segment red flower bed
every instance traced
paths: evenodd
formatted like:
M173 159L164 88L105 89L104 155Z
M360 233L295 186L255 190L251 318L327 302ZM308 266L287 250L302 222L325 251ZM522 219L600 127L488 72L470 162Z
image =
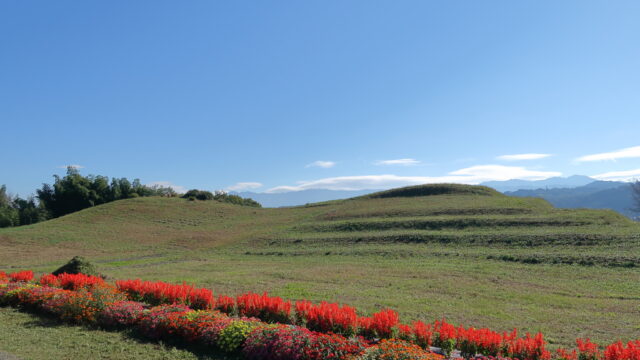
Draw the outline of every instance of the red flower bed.
M457 330L457 345L465 358L479 353L490 356L497 356L500 352L502 348L503 336L498 333L485 328L481 329L476 329L472 327L467 329L461 326Z
M228 318L228 316L217 311L202 311L191 311L184 313L175 313L170 316L172 320L170 324L173 328L172 333L176 334L188 342L195 342L202 338L204 333L211 327L219 323L219 318Z
M142 317L145 307L144 303L123 300L111 303L107 305L98 318L98 322L105 327L122 327L131 326L137 324Z
M196 288L185 283L178 285L171 284L159 281L156 282L146 281L137 280L122 280L116 281L116 285L119 290L128 294L133 300L146 302L152 305L171 304L183 304L188 305L194 309L213 309L215 306L215 298L211 290L203 288Z
M362 352L367 344L359 339L347 339L339 335L314 332L302 327L280 325L276 326L257 328L250 333L245 342L242 351L246 358L258 360L302 360L347 359Z
M266 292L261 295L253 293L249 293L238 296L236 299L237 310L239 315L249 317L255 317L267 322L278 323L291 323L291 301L285 301L279 297L269 297Z
M64 291L58 288L46 286L36 287L28 288L23 291L21 291L16 295L22 307L39 308L44 302L48 301L57 295L63 293Z
M215 308L220 311L224 313L229 314L233 313L235 309L235 299L232 297L227 296L223 295L219 295L216 304Z
M362 355L364 359L389 360L442 360L444 357L425 350L414 344L405 341L394 339L384 339L380 343L365 350Z
M424 348L428 348L431 345L433 336L433 328L431 324L426 324L421 321L415 321L412 326L413 335L415 343Z
M544 340L543 335L539 333L532 337L529 333L526 333L525 337L521 338L516 337L516 332L515 329L513 335L504 341L507 349L506 356L523 360L540 360L538 359L546 360L551 358L551 353L545 349L546 342Z
M142 334L152 339L170 339L176 332L176 327L173 323L177 315L181 315L190 310L187 306L174 304L176 305L162 305L152 308L142 316L138 324L138 328Z
M34 275L33 271L29 270L25 271L21 271L8 274L8 276L13 282L22 281L27 282L32 280L34 276Z
M358 320L356 310L351 307L334 303L321 302L320 304L315 305L308 301L296 301L296 314L299 321L307 327L312 330L323 332L331 332L348 336L354 335L357 331Z
M392 337L393 332L399 323L399 316L397 312L389 309L385 309L377 313L375 313L369 318L362 317L357 320L361 328L360 330L363 335L371 338L375 337L380 338L388 338Z
M419 321L410 324L401 324L397 312L386 309L366 317L359 317L355 308L345 305L323 302L316 304L303 300L295 302L293 317L291 302L278 297L249 293L233 298L222 294L215 299L211 290L191 286L136 280L117 281L117 288L107 283L102 278L78 274L44 275L37 280L42 286L31 282L33 271L22 271L9 274L0 271L0 305L10 305L33 311L46 312L68 322L97 324L109 327L135 327L144 335L153 339L178 339L182 341L213 345L231 353L240 348L248 358L263 359L347 359L353 360L370 359L422 359L437 360L438 356L423 350L433 344L448 354L457 347L464 358L482 360L498 359L547 360L552 358L542 334L519 336L516 330L501 334L486 328L481 329L457 327L443 320L429 324ZM588 339L577 339L577 350L558 349L555 358L561 360L640 360L640 340L624 343L618 342L602 347ZM361 334L367 338L346 338ZM366 341L377 342L381 343L372 346ZM231 317L225 314L254 317ZM161 305L147 310L148 305ZM287 325L294 322L302 326ZM259 320L277 324L269 325ZM205 310L193 311L193 307ZM129 300L142 300L146 303Z
M640 360L640 340L627 342L626 347L621 341L607 346L604 351L604 360Z
M71 274L63 273L58 275L48 274L41 276L39 280L40 284L55 287L60 287L67 290L77 290L81 288L90 288L96 286L104 285L105 281L100 277L82 274Z

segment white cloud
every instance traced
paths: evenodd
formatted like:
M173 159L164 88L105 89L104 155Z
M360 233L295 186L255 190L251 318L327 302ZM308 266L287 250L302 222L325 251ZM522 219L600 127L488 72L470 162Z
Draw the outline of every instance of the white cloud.
M263 186L263 184L258 182L240 182L226 188L225 190L228 191L241 191L246 190L255 189L259 188Z
M80 169L84 168L84 166L75 164L72 164L68 165L58 166L58 168L64 169L68 169L66 168L70 167L74 169Z
M619 171L609 172L591 176L591 177L599 180L610 181L632 181L640 178L640 169L634 169L636 170Z
M306 165L305 167L313 167L330 168L334 166L335 166L336 163L332 161L325 161L319 160L317 161L316 161Z
M157 182L152 182L145 185L153 187L154 186L166 187L170 187L171 188L178 193L186 193L187 191L188 190L184 187L179 185L176 185L168 181L155 181Z
M561 172L541 171L535 171L520 167L496 165L479 165L454 171L445 176L401 176L390 174L334 177L308 181L301 181L292 186L280 186L269 189L265 192L270 193L297 191L313 189L348 190L383 189L397 187L430 183L456 183L477 184L485 181L517 179L539 180L561 175Z
M376 165L394 165L407 166L416 165L420 163L420 161L413 159L409 158L405 158L403 159L383 160L375 162Z
M531 160L535 160L544 158L552 156L551 154L531 153L527 153L525 154L521 154L503 155L496 157L500 160L510 161Z
M475 183L493 180L508 180L512 179L535 180L539 180L562 175L560 172L542 171L529 170L523 167L496 165L478 165L454 171L448 174L464 177L466 177L469 183Z
M575 160L581 162L596 161L615 160L625 158L640 158L640 146L635 146L611 152L586 155L578 158Z

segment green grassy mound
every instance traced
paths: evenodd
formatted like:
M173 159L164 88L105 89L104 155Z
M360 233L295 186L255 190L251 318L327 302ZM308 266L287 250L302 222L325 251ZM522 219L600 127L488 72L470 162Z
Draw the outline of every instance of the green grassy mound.
M279 296L350 303L366 310L389 306L416 319L432 320L444 316L449 320L479 327L485 326L506 331L517 325L530 324L524 331L543 331L553 342L570 345L576 333L604 342L637 335L640 300L640 226L611 210L557 209L542 199L508 197L485 187L442 184L397 189L356 198L288 208L263 209L213 202L166 198L138 198L113 202L34 225L0 230L0 269L25 268L50 272L74 255L81 255L96 263L105 274L116 277L157 279L201 284L231 294L248 291L266 291Z
M408 197L432 196L437 195L462 195L460 194L470 195L505 196L491 188L483 186L476 186L456 184L428 184L426 185L421 185L398 188L366 195L362 197L371 199L380 198Z

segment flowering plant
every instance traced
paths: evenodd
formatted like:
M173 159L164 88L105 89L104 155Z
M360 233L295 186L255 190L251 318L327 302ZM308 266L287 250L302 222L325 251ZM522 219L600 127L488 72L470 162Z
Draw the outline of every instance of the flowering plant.
M138 323L142 316L145 308L145 303L123 300L118 301L107 304L101 313L99 314L98 319L99 324L106 327L123 327L135 325Z
M250 332L264 324L257 321L234 320L221 330L218 339L217 344L219 348L226 352L233 352L239 349L243 344Z
M291 303L279 297L270 297L266 292L261 295L249 292L245 294L238 296L236 300L238 314L242 316L255 317L267 322L276 323L291 323Z
M142 317L138 323L138 328L141 333L150 338L155 339L167 339L175 333L175 327L172 322L173 322L177 315L186 313L191 310L187 306L175 304L176 305L162 305L154 307L148 310L143 311Z
M443 360L444 357L424 350L418 346L402 340L394 339L385 339L378 344L369 348L363 352L360 356L355 359L359 360Z
M8 274L8 276L12 281L16 282L20 281L25 282L31 281L33 279L34 275L33 271L29 270L24 270L26 271L21 271Z
M351 336L355 334L357 330L358 322L357 314L355 309L346 305L340 306L340 304L323 302L317 305L312 304L311 302L302 300L295 303L296 314L300 324L304 325L312 330L323 332L331 332L347 336Z

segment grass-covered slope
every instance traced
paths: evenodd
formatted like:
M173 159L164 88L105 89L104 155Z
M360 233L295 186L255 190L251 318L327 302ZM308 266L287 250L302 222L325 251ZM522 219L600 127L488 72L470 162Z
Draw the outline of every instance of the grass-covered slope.
M556 343L568 343L578 334L604 341L627 338L638 332L640 313L640 232L638 225L615 212L596 210L560 210L541 199L508 197L485 187L440 184L389 190L352 199L333 201L292 208L258 209L215 202L160 198L141 198L118 201L31 226L0 230L0 271L13 266L50 272L77 254L96 262L101 273L122 278L143 278L195 282L228 293L263 290L283 297L346 302L369 311L390 305L408 319L431 319L446 316L450 321L505 330L515 327L544 332Z

